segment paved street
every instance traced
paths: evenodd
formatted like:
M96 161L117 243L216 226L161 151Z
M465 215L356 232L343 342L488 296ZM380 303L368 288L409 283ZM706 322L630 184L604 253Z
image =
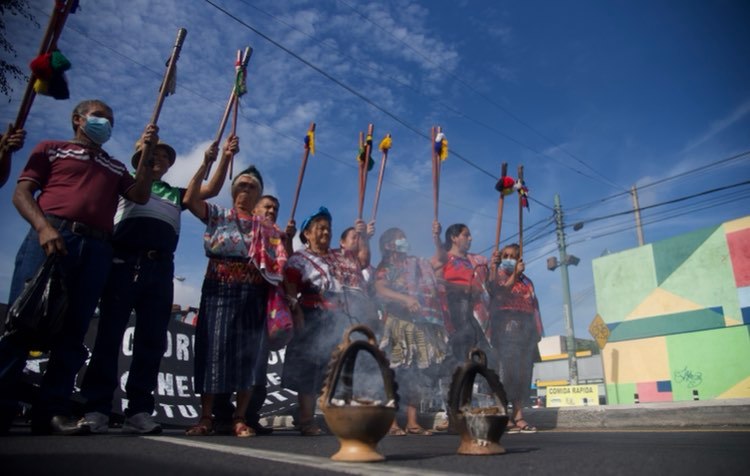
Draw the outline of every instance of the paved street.
M276 431L274 435L243 440L226 436L187 438L178 430L167 430L163 435L151 437L124 436L115 430L108 435L77 437L35 437L21 427L0 440L0 457L5 475L75 474L80 475L134 476L178 474L182 475L351 474L440 474L565 475L569 474L592 475L620 474L625 475L724 475L747 474L750 469L750 431L746 429L734 430L564 431L546 431L533 435L505 435L502 440L508 451L506 455L486 457L459 456L455 454L458 443L457 435L442 434L429 437L386 437L378 446L388 461L375 464L349 464L333 463L327 458L339 448L334 436L304 438L291 431Z

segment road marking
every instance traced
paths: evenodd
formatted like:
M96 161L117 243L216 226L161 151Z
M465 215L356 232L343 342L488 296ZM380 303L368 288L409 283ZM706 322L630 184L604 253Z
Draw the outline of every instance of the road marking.
M251 458L261 459L280 463L291 464L312 468L324 470L328 472L335 473L369 476L375 473L382 475L398 475L398 476L419 474L421 476L455 476L456 472L446 472L430 471L418 468L397 467L374 463L350 463L332 462L329 458L249 448L229 446L173 437L157 436L147 436L141 438L184 446L202 449Z

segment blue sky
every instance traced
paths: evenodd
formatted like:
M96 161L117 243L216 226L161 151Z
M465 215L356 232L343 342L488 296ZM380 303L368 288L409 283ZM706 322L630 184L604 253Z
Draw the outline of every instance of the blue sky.
M161 138L175 147L179 159L165 179L185 187L216 130L230 91L235 50L252 45L247 95L243 97L238 128L242 146L234 170L254 162L263 172L267 190L281 198L280 222L286 222L300 164L303 137L311 120L317 122L317 154L309 160L297 213L298 221L322 204L333 211L335 234L354 221L357 207L356 137L373 122L377 141L387 132L394 136L376 225L379 233L394 225L404 228L417 255L429 255L432 206L429 131L433 125L443 126L453 152L442 168L440 219L444 227L459 221L468 224L474 236L473 252L486 251L494 241L497 195L493 187L503 161L508 162L511 176L522 163L532 199L531 210L524 215L527 270L537 287L548 335L563 334L561 273L546 270L546 258L558 255L551 208L558 193L569 225L632 209L627 189L637 184L642 208L749 180L748 156L727 160L750 149L750 7L746 1L429 1L368 2L352 0L284 1L190 0L158 1L81 0L81 10L70 18L58 45L74 66L67 74L72 97L66 102L38 96L27 123L27 148L15 154L11 182L0 190L0 296L7 296L15 254L28 227L10 203L14 182L34 143L44 138L70 138L69 114L79 100L96 97L107 101L115 110L115 130L106 150L128 163L133 145L151 115L164 68L179 26L189 30L178 65L177 94L166 99L160 118ZM569 268L576 335L584 338L596 311L591 261L604 253L622 251L638 245L632 215L590 222L577 232L567 227L568 252L582 258L579 266ZM645 240L652 242L743 216L750 210L750 188L747 184L642 212ZM204 266L201 223L186 212L176 262L176 303L198 304ZM6 18L8 38L18 50L17 62L24 64L35 55L52 1L31 0L32 10L42 29L18 17ZM507 198L501 238L513 241L518 231L517 199ZM11 101L0 104L0 122L12 122L25 85L17 83ZM377 171L369 174L365 216L369 218ZM215 202L230 205L228 185ZM296 57L251 30L248 25L293 53Z

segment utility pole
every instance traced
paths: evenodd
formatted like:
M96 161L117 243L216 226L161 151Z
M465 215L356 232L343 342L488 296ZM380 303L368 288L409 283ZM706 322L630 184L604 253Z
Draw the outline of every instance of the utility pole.
M559 195L555 193L554 202L554 209L559 255L559 265L561 272L562 279L563 305L564 319L566 330L566 342L569 370L569 380L571 385L578 385L578 372L571 300L568 270L568 265L571 264L577 265L579 259L573 256L568 256L566 249L565 237L563 225L563 214L561 205Z
M640 209L637 192L635 185L631 186L631 194L633 202L634 211L636 222L636 230L638 241L639 246L644 246L644 239L642 226L640 213Z

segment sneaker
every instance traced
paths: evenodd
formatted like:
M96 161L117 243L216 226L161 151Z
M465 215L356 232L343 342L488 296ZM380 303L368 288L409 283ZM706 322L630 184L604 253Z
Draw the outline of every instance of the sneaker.
M88 427L91 433L96 434L100 434L107 433L109 429L109 416L104 414L100 412L86 412L82 420L81 424Z
M122 427L122 433L147 434L158 434L162 432L162 428L161 425L155 422L150 414L146 412L142 412L133 415L126 418Z

